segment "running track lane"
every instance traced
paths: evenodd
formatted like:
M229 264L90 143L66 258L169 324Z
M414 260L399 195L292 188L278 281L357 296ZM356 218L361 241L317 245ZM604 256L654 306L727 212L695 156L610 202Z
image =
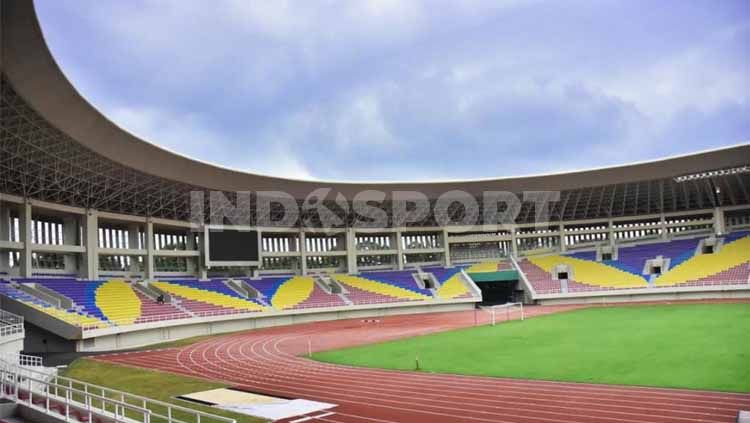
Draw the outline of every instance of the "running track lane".
M223 382L248 391L283 397L307 399L338 404L331 415L311 419L306 422L355 423L431 423L460 422L536 423L661 423L734 422L739 409L750 409L750 394L588 384L419 373L360 368L316 362L304 358L310 341L314 351L378 342L475 325L475 312L458 312L384 317L375 323L365 323L360 320L331 321L255 330L213 339L179 348L98 356L98 360L165 371ZM529 307L526 314L531 317L576 308L572 306ZM488 315L479 311L476 316L480 323L486 323Z

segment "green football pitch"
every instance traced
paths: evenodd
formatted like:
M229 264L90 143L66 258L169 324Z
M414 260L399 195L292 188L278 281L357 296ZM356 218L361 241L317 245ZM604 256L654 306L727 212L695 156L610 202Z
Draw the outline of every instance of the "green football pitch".
M316 353L313 357L321 361L367 367L407 370L416 370L416 358L419 358L419 371L429 372L567 381L674 387L743 392L750 392L750 304L746 303L718 304L647 305L584 309L489 326L483 326L346 349Z

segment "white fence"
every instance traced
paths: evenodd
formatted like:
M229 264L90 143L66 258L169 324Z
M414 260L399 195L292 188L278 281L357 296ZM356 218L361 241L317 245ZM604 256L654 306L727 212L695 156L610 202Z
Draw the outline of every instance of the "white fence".
M0 355L0 397L10 399L51 416L68 421L95 421L94 416L114 422L145 423L236 423L236 420L156 400L50 373L46 368L34 366L23 366L18 363L32 363L41 365L42 360L21 354Z
M0 338L20 333L23 334L24 332L24 317L2 310L0 310Z

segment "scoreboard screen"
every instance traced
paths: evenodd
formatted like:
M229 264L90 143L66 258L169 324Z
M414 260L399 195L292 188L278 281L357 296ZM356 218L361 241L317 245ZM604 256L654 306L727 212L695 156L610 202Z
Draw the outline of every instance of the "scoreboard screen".
M259 261L259 238L258 231L254 230L218 229L207 229L206 262L207 266L240 266L257 265Z

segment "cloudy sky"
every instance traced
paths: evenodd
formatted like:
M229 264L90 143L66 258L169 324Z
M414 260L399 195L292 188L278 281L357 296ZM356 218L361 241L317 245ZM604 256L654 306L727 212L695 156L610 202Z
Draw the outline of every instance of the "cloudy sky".
M345 180L427 180L520 175L609 165L687 153L750 141L750 1L636 0L505 0L363 0L227 0L212 2L201 0L35 0L44 32L59 65L83 95L113 121L140 137L187 156L241 170L297 178Z

